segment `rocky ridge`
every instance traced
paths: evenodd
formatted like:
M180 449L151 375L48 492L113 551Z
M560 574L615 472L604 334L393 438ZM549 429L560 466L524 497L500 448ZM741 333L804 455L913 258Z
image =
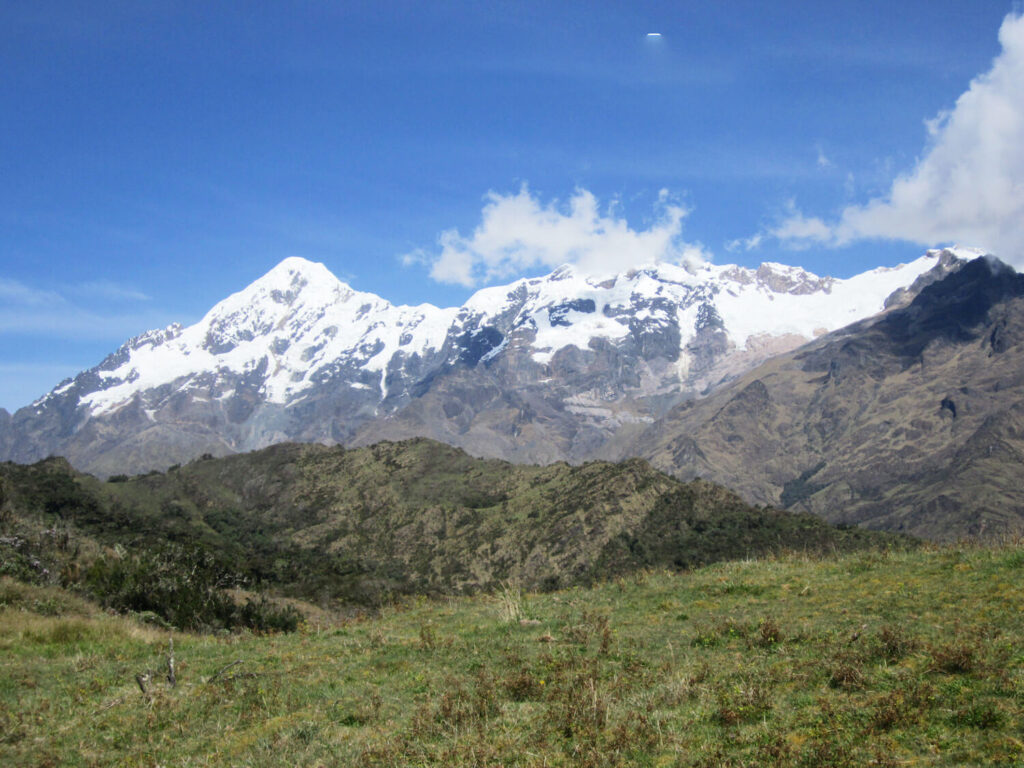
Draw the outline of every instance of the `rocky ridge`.
M834 523L856 524L936 539L1017 535L1024 529L1024 492L1019 479L1024 460L1024 276L993 258L980 258L923 287L911 304L860 322L766 362L706 398L679 404L624 451L646 457L656 466L681 478L705 477L737 490L747 501L812 512Z

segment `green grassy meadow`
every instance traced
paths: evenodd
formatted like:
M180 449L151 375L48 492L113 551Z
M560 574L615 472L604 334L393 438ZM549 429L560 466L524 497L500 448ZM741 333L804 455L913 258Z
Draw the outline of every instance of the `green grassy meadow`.
M102 612L67 591L3 580L0 589L0 764L13 766L104 765L151 766L406 766L905 766L1024 765L1024 544L953 547L815 557L793 555L718 564L683 573L644 571L596 585L541 594L522 594L513 587L478 596L441 599L413 598L355 618L310 613L298 633L273 635L175 633ZM166 682L166 662L173 637L177 684ZM143 693L135 676L150 674Z

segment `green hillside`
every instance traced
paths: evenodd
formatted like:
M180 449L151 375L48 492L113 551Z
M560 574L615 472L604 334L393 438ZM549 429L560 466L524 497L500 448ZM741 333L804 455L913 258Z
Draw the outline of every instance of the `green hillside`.
M26 578L25 557L35 557L49 572L49 582L109 585L127 569L140 578L149 577L150 563L188 562L213 584L260 588L325 604L382 604L399 594L467 594L511 579L528 589L552 589L581 584L646 567L689 568L714 561L782 551L842 551L883 544L904 546L906 540L857 529L835 529L814 517L749 506L727 490L707 482L680 483L639 460L539 467L476 459L441 443L420 439L350 450L313 445L284 444L249 454L196 461L170 471L104 482L72 470L64 460L52 459L29 466L0 464L0 500L10 519L28 527L21 539L38 542L33 554L0 542L0 571ZM63 550L42 532L60 532ZM117 544L127 553L123 557L104 551Z
M425 766L934 766L1021 765L1024 760L1024 611L1024 551L1019 543L995 549L947 548L882 553L873 551L821 558L794 555L711 565L689 572L644 571L581 588L526 595L515 590L440 600L410 599L384 608L377 616L303 626L298 633L267 636L173 634L103 613L58 588L0 582L0 765ZM166 680L169 640L174 639L176 686Z

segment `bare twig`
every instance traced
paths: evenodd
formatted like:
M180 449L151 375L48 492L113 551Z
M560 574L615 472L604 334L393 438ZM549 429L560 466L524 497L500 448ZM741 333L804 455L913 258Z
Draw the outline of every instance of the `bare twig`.
M221 676L225 672L229 669L235 666L242 664L244 662L241 660L236 660L226 665L216 672L207 682L207 684L211 684Z
M167 680L171 687L176 686L176 678L174 654L173 637L171 637L169 641L169 655L167 665Z
M110 709L124 701L124 697L122 696L109 702L95 711L94 714L95 715Z

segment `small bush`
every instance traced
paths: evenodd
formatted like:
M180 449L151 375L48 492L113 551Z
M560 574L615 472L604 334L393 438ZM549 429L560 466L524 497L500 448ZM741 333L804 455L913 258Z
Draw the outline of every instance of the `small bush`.
M874 639L875 652L879 657L891 662L898 662L917 649L918 641L902 627L897 625L887 625L880 628Z
M865 686L866 678L859 660L856 656L847 653L841 654L834 658L831 667L828 682L831 687L847 690L860 690Z
M721 636L714 628L707 625L697 625L695 628L695 635L692 641L692 645L696 647L707 648L711 648L717 646L721 641Z
M437 728L455 730L471 724L480 727L488 720L499 715L501 708L494 679L486 670L480 670L471 689L464 685L462 681L453 678L448 680L446 686L431 717L427 716L433 723L428 723L424 726L429 731L437 732Z
M855 768L864 764L857 760L851 745L835 736L830 735L820 737L809 743L803 750L798 764L803 768L820 768L825 765L834 768Z
M745 680L729 688L719 691L716 706L713 715L713 720L720 725L730 726L755 720L772 708L771 691L759 681L753 680Z
M437 637L433 627L428 624L422 624L419 629L419 645L422 650L430 651L435 649L437 642Z
M964 640L957 640L951 643L931 647L932 662L930 669L950 674L963 674L971 672L976 666L977 654L976 649Z
M921 722L925 713L932 705L934 698L934 689L925 684L910 683L876 699L871 721L873 728L877 730L888 730L898 727L912 726Z
M753 644L762 648L769 648L779 643L783 640L783 633L781 627L771 617L767 617L759 623L757 631L753 640Z
M596 635L600 640L602 652L608 653L612 635L608 616L584 611L578 624L563 626L562 631L563 638L568 642L586 646Z
M695 626L696 636L693 641L693 645L701 647L713 647L733 639L748 640L754 631L750 625L738 621L729 617L719 621L712 627L705 625ZM767 630L771 633L773 626Z
M614 753L627 753L634 751L642 753L650 750L658 743L659 735L657 728L648 715L637 711L629 711L624 719L611 728L607 745L607 749Z
M281 606L272 602L265 595L261 595L256 599L249 598L246 602L238 611L238 624L258 632L295 632L301 620L301 615L293 606Z
M544 690L544 686L534 675L527 671L522 671L505 678L502 684L511 700L517 702L540 699Z
M582 738L593 742L606 726L608 717L609 699L599 680L599 670L595 659L575 659L566 661L563 668L556 670L557 676L553 680L547 697L548 703L547 717L548 723L565 738Z
M986 701L984 702L976 702L955 712L952 719L955 725L983 729L989 729L1001 726L1006 719L1004 713L992 702Z

